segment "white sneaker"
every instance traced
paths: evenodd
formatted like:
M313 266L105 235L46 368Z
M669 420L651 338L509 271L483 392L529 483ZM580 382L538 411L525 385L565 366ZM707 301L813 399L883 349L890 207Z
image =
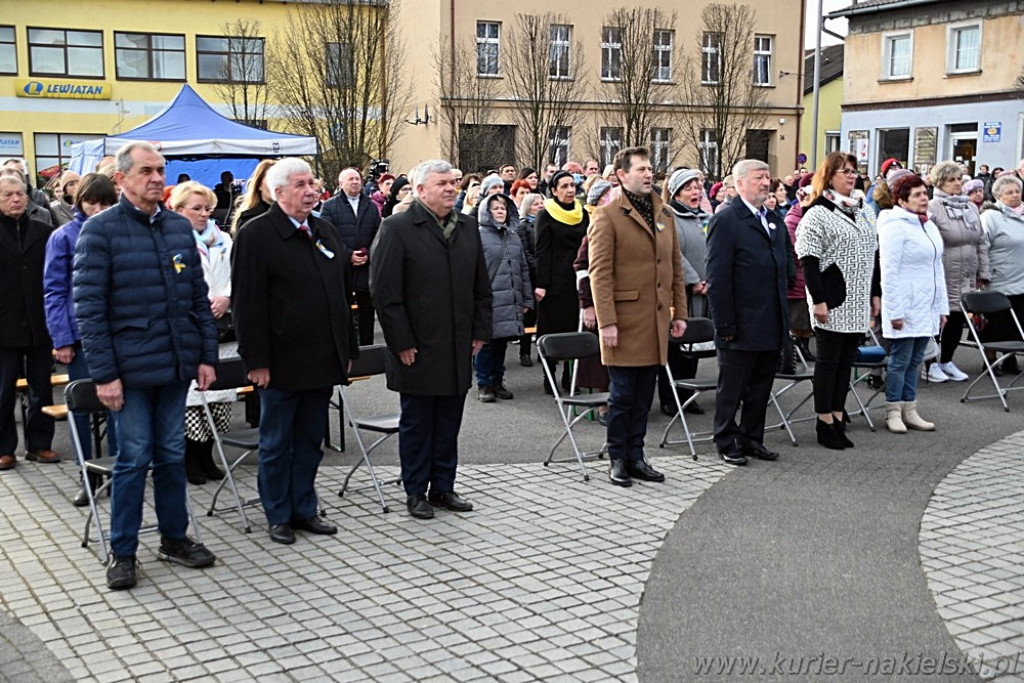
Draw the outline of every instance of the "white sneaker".
M931 383L944 383L949 381L949 377L944 373L939 363L933 363L928 370L926 377L927 381Z
M954 363L952 361L940 364L942 373L951 380L957 382L969 380L969 376L956 367Z

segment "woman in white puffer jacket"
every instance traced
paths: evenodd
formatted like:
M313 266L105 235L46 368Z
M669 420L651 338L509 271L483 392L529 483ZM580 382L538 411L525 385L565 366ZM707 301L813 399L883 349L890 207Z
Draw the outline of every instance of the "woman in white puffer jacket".
M877 222L881 279L883 336L891 340L886 387L886 426L893 433L906 433L907 428L929 431L934 430L934 424L924 420L917 414L916 397L918 374L929 339L937 335L947 319L949 308L943 265L943 239L928 212L927 190L923 179L904 170L887 180L896 206L881 212Z

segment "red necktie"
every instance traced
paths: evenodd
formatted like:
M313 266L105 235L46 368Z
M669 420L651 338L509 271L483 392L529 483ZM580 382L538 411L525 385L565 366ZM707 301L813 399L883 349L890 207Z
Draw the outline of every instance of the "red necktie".
M302 232L303 232L310 241L312 241L312 234L309 226L304 223L297 228Z

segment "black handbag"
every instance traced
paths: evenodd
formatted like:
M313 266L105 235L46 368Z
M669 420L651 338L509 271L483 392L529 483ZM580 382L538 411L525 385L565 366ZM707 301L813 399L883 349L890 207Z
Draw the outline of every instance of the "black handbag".
M846 301L847 295L845 279L842 272L837 265L834 263L821 272L821 280L824 288L825 302L829 310L836 309Z

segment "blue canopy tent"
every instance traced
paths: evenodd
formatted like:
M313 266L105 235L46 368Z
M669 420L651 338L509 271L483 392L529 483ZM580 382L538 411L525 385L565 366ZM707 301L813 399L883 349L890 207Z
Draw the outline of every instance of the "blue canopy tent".
M247 178L261 158L271 157L316 155L318 151L317 138L261 130L235 122L216 112L186 83L173 101L151 120L127 132L73 146L73 158L69 167L79 173L91 171L102 156L115 154L120 147L129 142L144 141L153 143L167 159L167 183L173 184L180 173L187 173L191 178L211 187L220 182L220 172L230 170L236 178Z

